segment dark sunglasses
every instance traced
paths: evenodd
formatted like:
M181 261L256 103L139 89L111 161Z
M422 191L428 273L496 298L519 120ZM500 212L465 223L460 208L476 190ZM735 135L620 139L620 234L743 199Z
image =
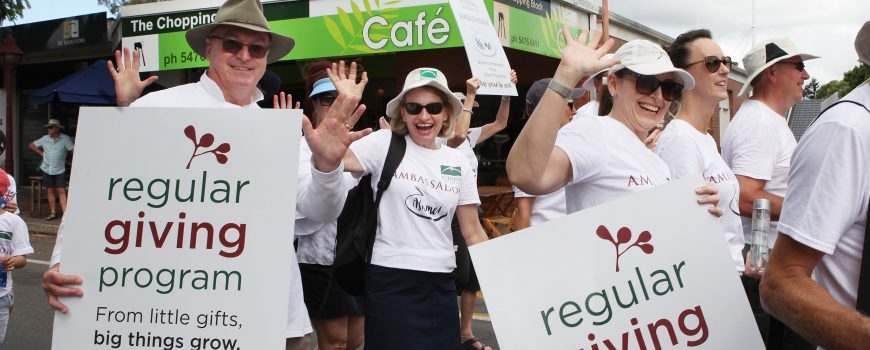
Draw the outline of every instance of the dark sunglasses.
M424 108L430 115L440 114L444 108L444 103L436 102L430 103L425 106L418 103L409 102L404 104L405 111L411 115L417 115L421 113Z
M58 127L55 126L47 126L47 129L54 129Z
M652 95L657 89L661 88L662 95L665 100L670 102L680 98L684 85L671 81L660 81L655 76L647 75L643 75L627 69L624 69L617 72L616 75L621 78L626 75L630 75L636 77L636 91L641 94L646 95Z
M338 97L334 94L330 93L324 93L322 94L317 95L313 98L318 101L321 106L327 107L332 105L336 99Z
M727 56L721 58L713 56L707 56L700 60L689 64L685 67L687 68L693 65L703 62L707 70L711 73L715 73L720 69L720 65L724 64L728 69L732 69L732 61L731 57Z
M211 34L210 39L220 40L222 43L222 50L231 54L237 54L243 47L247 46L250 56L255 59L259 59L265 57L270 49L266 46L261 44L246 44L234 39L221 37Z
M777 63L788 64L792 64L797 70L802 72L805 70L805 66L804 62L779 62Z

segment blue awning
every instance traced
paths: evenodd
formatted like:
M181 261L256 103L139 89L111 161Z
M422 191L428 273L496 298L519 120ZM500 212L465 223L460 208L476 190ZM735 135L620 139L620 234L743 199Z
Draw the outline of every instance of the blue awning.
M116 105L114 82L107 68L106 59L99 59L85 69L75 73L34 92L30 93L29 100L31 104L49 103L55 101L70 103L93 105Z

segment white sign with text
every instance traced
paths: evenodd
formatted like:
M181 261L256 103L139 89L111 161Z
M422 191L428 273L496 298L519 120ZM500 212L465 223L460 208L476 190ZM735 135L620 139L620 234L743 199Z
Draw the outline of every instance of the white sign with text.
M504 349L575 349L594 350L617 349L760 349L764 347L718 220L697 204L694 190L703 184L697 179L685 179L660 186L474 246L470 250L500 347Z
M517 96L517 90L510 80L510 72L511 68L499 38L495 31L487 10L482 0L449 0L450 4L460 31L473 76L479 78L481 85L476 94L480 95Z
M69 211L65 216L62 273L83 276L83 297L62 299L71 308L68 314L56 313L52 349L283 349L288 315L288 300L291 271L293 226L300 134L301 110L130 108L82 108L77 127L76 147L70 186Z

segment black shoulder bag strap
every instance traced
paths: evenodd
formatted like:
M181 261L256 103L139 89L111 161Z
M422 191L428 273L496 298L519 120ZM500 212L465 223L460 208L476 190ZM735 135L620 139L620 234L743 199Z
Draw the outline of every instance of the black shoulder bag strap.
M865 237L863 247L857 294L856 309L866 315L870 314L870 260L867 255L870 250L870 239L867 238L870 236L870 202L868 202L867 220L865 223ZM848 100L841 100L828 107L823 111L819 115L813 123L832 107L842 103L851 103L863 107L870 115L870 110L864 105L854 101Z
M379 209L379 204L383 194L390 184L393 176L399 164L402 160L404 156L406 148L406 140L403 136L393 132L383 169L377 187L377 191L374 206ZM367 242L365 260L366 264L370 264L371 260L376 233L377 229L375 225L375 233L371 234ZM377 222L379 215L379 210L376 210L375 213Z
M856 309L866 315L870 315L870 261L866 252L870 251L870 239L867 238L870 236L870 202L868 202L867 220L865 223L865 234L862 254L862 258L860 274L858 286L858 291L856 305Z

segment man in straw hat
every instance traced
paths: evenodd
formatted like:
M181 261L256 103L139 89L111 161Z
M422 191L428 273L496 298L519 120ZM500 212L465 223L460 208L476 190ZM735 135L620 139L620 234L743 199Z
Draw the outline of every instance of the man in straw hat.
M181 107L260 108L256 103L264 97L256 85L264 75L266 65L276 61L288 54L294 46L294 40L271 31L263 12L262 4L257 0L228 0L219 8L214 22L187 30L186 39L192 50L209 61L209 68L199 81L152 93L139 98L144 88L157 78L139 79L139 53L134 51L131 62L129 50L125 48L123 62L120 51L116 52L117 70L111 61L107 64L115 82L118 105L136 107ZM359 132L350 132L349 126L354 124L365 110L365 106L356 107L360 97L339 96L328 112L324 121L315 129L307 118L302 118L305 137L312 153L313 167L301 167L297 182L297 211L307 218L325 222L335 219L341 210L346 193L341 185L343 168L341 161L351 142L371 132L370 128ZM312 330L304 304L296 257L293 253L291 264L293 271L290 294L290 313L286 332L288 349L308 348L304 336ZM82 283L80 277L59 274L60 251L57 244L51 262L52 268L43 275L43 287L47 294L51 306L63 312L69 311L57 298L61 296L82 296L82 290L65 286ZM61 241L63 236L59 233L57 241Z
M746 241L750 241L752 230L751 219L753 204L756 199L763 198L770 201L770 232L767 238L768 246L773 247L776 237L776 221L779 216L787 186L787 180L792 154L796 145L796 140L784 116L789 109L803 98L803 83L809 77L803 62L818 57L801 52L790 39L774 39L756 45L742 59L749 76L738 95L751 90L753 95L739 107L721 142L723 159L733 171L740 188L738 205ZM762 309L754 310L763 337L768 345L775 347L784 339L789 342L796 337ZM744 282L750 292L750 300L753 305L759 305L758 284L759 266L746 267ZM797 338L798 343L806 343Z
M65 189L67 185L66 176L66 164L67 154L73 152L74 144L71 138L67 135L61 133L62 126L58 119L50 119L46 126L48 133L37 140L32 142L28 145L29 149L38 154L42 159L40 170L42 171L43 185L47 190L47 194L50 211L50 215L44 220L53 220L57 218L55 203L59 202L62 214L66 212L66 194Z
M812 342L823 348L838 349L861 349L870 344L870 288L870 268L864 266L870 257L863 255L867 232L870 187L870 121L870 79L857 87L839 102L823 112L803 136L794 153L788 189L779 222L779 237L761 284L761 295L764 308ZM862 63L870 66L870 21L864 23L856 38L855 47Z

